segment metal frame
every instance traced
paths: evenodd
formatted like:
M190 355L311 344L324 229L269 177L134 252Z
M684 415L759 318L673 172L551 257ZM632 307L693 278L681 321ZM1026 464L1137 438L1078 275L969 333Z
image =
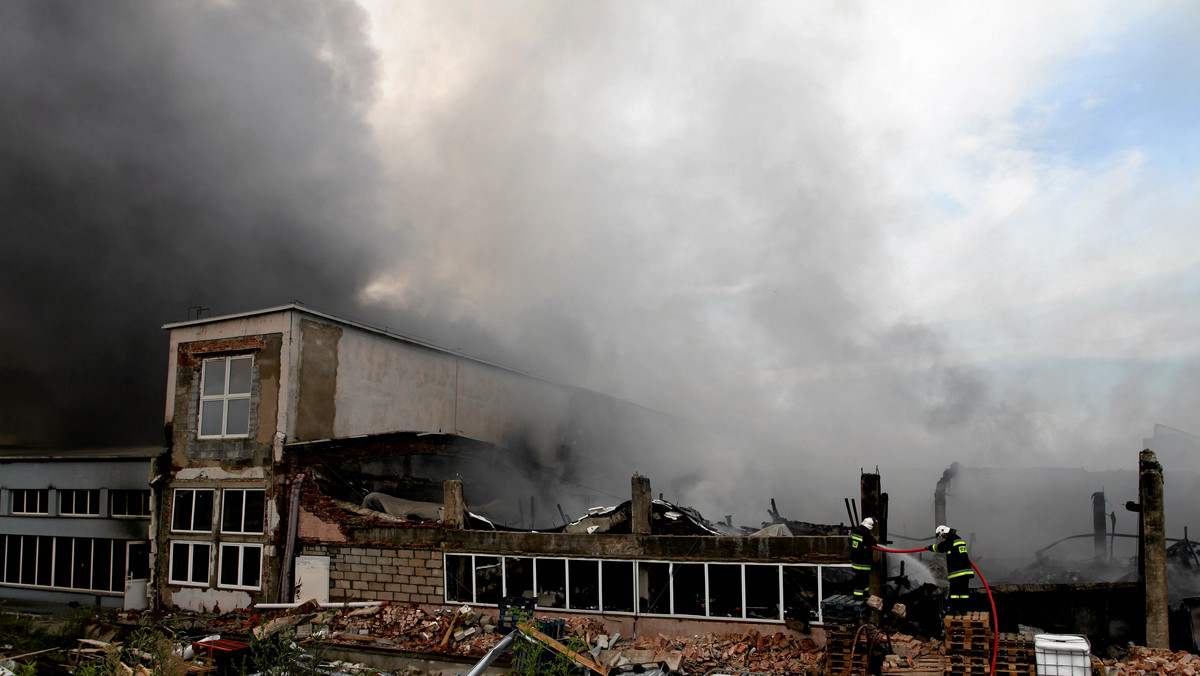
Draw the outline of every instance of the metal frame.
M168 583L172 585L211 588L213 562L215 543L211 541L191 540L169 540L170 554L168 562ZM173 575L175 559L175 544L186 545L188 550L188 557L186 569L189 577L193 568L194 552L197 547L204 546L208 548L207 576L203 582L188 580L176 580Z
M225 487L221 489L220 504L220 512L217 519L220 534L243 535L262 535L266 527L266 516L265 512L266 508L265 488L247 488ZM237 491L243 493L243 499L241 513L241 527L245 529L246 507L245 494L249 492L258 492L263 494L264 525L262 530L256 531L248 531L244 530L228 531L224 530L224 525L225 517L227 512L225 503L226 497L231 491ZM214 498L214 507L216 502Z
M262 587L263 565L263 545L258 543L228 542L215 543L218 548L216 583L217 588L226 589L259 591ZM246 559L246 550L252 548L257 549L259 564L258 584L251 586L237 584L233 585L221 583L221 575L226 548L236 548L238 552L238 577L239 583L244 574L244 566Z
M218 497L216 488L205 488L177 487L172 489L172 503L171 526L170 532L177 533L193 533L195 534L206 533L212 534L215 526L215 521L218 516ZM194 493L204 491L213 493L212 509L209 526L207 530L194 530L176 529L175 524L178 500L178 495L180 491L190 491ZM193 495L189 520L189 524L195 526L195 499Z
M249 415L247 419L247 430L243 433L228 433L229 402L252 399L253 383L254 355L250 355L234 355L204 359L202 364L199 391L196 435L200 439L249 438L252 426ZM244 393L229 393L229 384L232 361L249 360L251 372L250 388ZM209 363L220 361L225 365L224 380L220 394L205 394L204 387ZM221 401L221 431L217 434L203 434L205 402Z

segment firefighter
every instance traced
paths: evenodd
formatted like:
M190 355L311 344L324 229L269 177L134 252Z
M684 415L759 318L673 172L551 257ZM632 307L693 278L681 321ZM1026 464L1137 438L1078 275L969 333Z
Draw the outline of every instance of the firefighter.
M960 614L966 611L969 583L975 572L968 556L966 543L960 538L955 530L945 525L939 525L935 530L935 536L939 541L927 547L929 551L946 554L947 577L949 582L949 600L946 611L951 614Z
M875 519L868 517L851 530L852 549L851 554L851 561L854 574L854 585L853 594L856 600L866 602L870 596L869 584L874 558L874 548L877 544L877 540L871 532L875 525Z

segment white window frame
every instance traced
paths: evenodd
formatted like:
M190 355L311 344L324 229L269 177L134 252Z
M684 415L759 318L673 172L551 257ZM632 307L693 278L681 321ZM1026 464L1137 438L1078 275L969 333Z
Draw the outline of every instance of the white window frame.
M230 356L204 359L202 365L200 376L199 400L196 432L199 439L248 438L253 425L248 413L246 433L228 433L228 416L229 402L246 400L248 403L251 398L253 387L253 379L254 359L253 355L234 355ZM251 377L250 390L244 393L229 394L229 381L232 362L241 360L250 360ZM204 394L204 387L206 372L210 363L221 362L225 364L225 376L222 392L218 394ZM221 401L221 431L217 434L203 434L205 402Z
M217 569L217 588L227 589L252 590L256 591L261 589L263 570L263 545L253 543L221 542L216 544L219 548L219 555ZM224 569L224 560L227 549L236 549L238 558L238 575L239 583L242 577L247 554L247 550L255 550L259 563L259 571L257 584L250 586L239 584L224 584L221 579L221 574Z
M266 526L266 510L265 489L259 488L226 488L222 490L221 503L220 533L225 534L260 535L264 533ZM246 493L257 492L263 494L263 529L256 531L250 531L244 530L246 519ZM242 530L232 530L228 531L224 529L226 510L226 497L233 492L242 492L242 505L240 522Z
M180 533L211 533L214 528L214 520L218 514L216 490L212 488L177 488L173 489L171 520L171 532ZM212 505L208 528L204 530L175 529L176 511L178 504L178 496L181 491L189 491L194 493L203 492L208 492L213 494ZM194 526L195 524L195 497L193 494L189 523Z
M470 552L445 552L443 556L443 597L446 603L494 606L498 604L477 602L474 579L476 567L475 556L501 559L502 595L509 596L507 569L509 558L528 559L532 561L533 589L538 590L536 559L564 560L566 595L563 608L535 606L539 609L584 614L604 614L703 619L734 622L783 623L785 610L783 573L785 567L806 567L815 569L817 599L824 599L824 568L850 568L849 564L795 564L760 562L716 561L670 561L658 559L606 559L590 557L509 556L492 553ZM742 580L741 599L742 616L711 615L709 565L739 565ZM779 612L776 618L749 617L746 609L747 595L746 581L748 565L774 566ZM698 564L704 566L705 615L674 613L674 566ZM645 613L637 611L639 570L642 564L668 564L669 574L666 591L668 595L668 613ZM620 560L634 563L631 593L634 612L604 608L603 562ZM570 601L570 564L571 560L598 561L598 590L600 610L574 608ZM451 599L450 567L445 561L450 555L469 558L472 575L470 600ZM818 601L816 610L817 624L823 625L823 609Z
M9 489L10 511L10 515L25 516L45 516L49 515L49 489ZM30 493L34 493L45 496L44 508L43 511L25 511L28 506ZM22 498L22 509L18 510L16 504L16 496L19 492ZM41 498L35 501L41 503ZM41 505L35 504L35 509Z
M109 513L112 518L125 519L143 519L152 517L152 509L150 505L150 493L149 489L109 489ZM141 496L145 496L146 512L137 514L121 513L115 508L117 495L126 495L125 507L127 508L129 504L128 496L136 493L139 497L139 504Z
M173 585L209 588L213 573L212 568L213 551L215 543L208 541L171 540L169 543L170 547L170 556L168 562L168 582ZM175 565L175 545L183 545L187 547L188 557L185 569L189 577L193 569L193 562L196 550L201 547L207 547L208 551L206 566L206 579L202 581L176 579L174 575Z
M101 512L100 503L100 489L58 489L59 511L59 516L80 517L99 517ZM91 509L93 494L95 498L95 511L78 511L80 493L85 495L85 509ZM68 494L71 499L71 511L67 511L64 507Z

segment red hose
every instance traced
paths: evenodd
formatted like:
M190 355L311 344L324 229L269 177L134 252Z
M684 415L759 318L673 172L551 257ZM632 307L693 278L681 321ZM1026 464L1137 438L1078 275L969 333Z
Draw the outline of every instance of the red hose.
M991 607L992 621L994 629L994 642L991 660L991 665L990 674L994 676L995 672L999 638L997 614L994 599L990 588L981 572L974 562L970 561L971 565L983 584L987 593ZM888 549L878 546L873 547L880 551L890 553L914 553L931 551L927 548L900 550Z

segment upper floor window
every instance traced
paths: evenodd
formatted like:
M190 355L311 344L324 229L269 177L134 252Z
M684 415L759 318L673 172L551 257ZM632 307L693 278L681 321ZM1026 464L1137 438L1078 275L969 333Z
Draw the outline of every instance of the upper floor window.
M214 493L213 489L175 489L172 522L172 531L181 532L211 532L213 523Z
M100 512L100 491L96 489L60 489L58 493L60 501L60 515L67 516L98 516Z
M244 437L249 435L250 404L253 356L238 356L209 359L203 361L199 415L199 438Z
M222 490L222 533L261 534L264 530L264 489L227 489Z
M49 489L10 489L10 506L12 514L32 514L43 515L48 514Z
M109 490L110 500L110 514L114 517L150 517L150 490L117 490Z

